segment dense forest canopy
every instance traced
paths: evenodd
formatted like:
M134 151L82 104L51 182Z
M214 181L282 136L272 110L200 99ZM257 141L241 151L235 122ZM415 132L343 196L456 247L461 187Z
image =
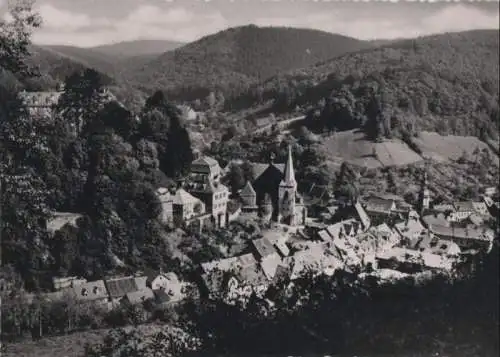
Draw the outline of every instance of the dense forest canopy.
M388 137L392 128L407 131L429 130L449 134L481 136L497 136L499 116L498 106L499 44L498 30L480 30L460 33L452 33L396 42L377 48L350 53L314 66L274 77L260 84L254 85L246 94L225 102L227 108L242 109L272 101L272 110L276 112L290 112L296 108L311 109L311 117L317 111L315 123L321 128L343 130L355 127L363 127L366 122L377 116L375 127L382 126ZM374 115L374 105L379 106L380 115Z

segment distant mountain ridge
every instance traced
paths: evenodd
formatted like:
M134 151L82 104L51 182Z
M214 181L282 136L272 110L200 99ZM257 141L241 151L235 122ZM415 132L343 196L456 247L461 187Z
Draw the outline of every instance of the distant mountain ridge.
M133 57L137 56L154 55L159 55L165 52L173 50L183 46L185 43L167 40L157 40L145 39L143 40L138 40L118 42L118 43L102 45L89 48L90 50L99 52L109 56Z
M367 42L348 37L315 30L279 27L259 27L250 25L232 28L205 37L169 52L163 54L134 71L128 71L126 81L140 85L147 90L160 88L175 92L190 91L196 96L202 92L217 89L224 91L237 91L251 84L277 74L304 67L350 52L373 47Z

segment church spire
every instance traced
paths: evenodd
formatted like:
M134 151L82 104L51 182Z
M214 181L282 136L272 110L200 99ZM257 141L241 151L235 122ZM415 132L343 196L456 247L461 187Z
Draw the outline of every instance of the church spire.
M283 182L286 183L295 183L295 177L293 163L291 145L289 145L288 148L288 155L284 173Z

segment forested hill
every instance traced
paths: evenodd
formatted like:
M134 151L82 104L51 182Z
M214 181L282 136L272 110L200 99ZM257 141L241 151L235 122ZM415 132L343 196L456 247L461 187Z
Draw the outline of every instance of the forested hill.
M433 130L462 135L479 136L484 127L493 136L498 129L499 32L495 30L479 30L457 33L451 33L401 41L374 48L347 54L311 67L276 76L251 88L245 95L225 104L234 110L274 100L273 110L285 112L297 107L323 110L322 118L339 129L346 126L359 126L368 116L368 104L373 96L378 97L380 109L387 114L388 120L394 116L395 122L420 129ZM342 115L334 115L335 110L342 111ZM334 123L342 116L341 123Z
M146 88L163 88L171 91L180 88L190 88L192 96L196 97L210 89L222 89L226 93L236 92L242 88L276 74L311 65L339 55L369 47L369 43L351 38L315 30L288 28L259 27L251 25L229 29L209 36L164 54L135 71L128 71L126 78L128 82L139 84Z
M108 65L107 69L111 69L112 65L108 63L102 58L99 60L94 58L94 62L90 63L81 58L75 58L61 53L52 48L48 48L33 45L29 47L30 55L25 62L34 70L39 73L39 77L32 77L20 81L15 74L4 70L0 70L0 85L5 88L22 87L30 91L38 91L53 90L69 76L76 72L80 72L88 68L93 68L99 71L103 78L105 83L110 84L115 82L114 78L107 74L105 65ZM96 62L103 63L103 66L95 65ZM87 57L91 57L91 53L87 53Z

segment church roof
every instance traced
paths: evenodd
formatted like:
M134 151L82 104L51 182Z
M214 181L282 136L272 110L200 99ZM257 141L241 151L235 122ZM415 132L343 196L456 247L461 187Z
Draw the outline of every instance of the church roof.
M182 189L178 189L174 197L173 198L173 204L179 205L183 205L196 202L199 200L183 189L181 188Z
M284 173L285 169L285 164L277 164L273 163L269 164L257 163L252 163L252 175L254 180L256 180L272 165L282 173Z
M249 196L256 196L256 193L253 187L250 182L251 181L247 181L245 185L241 190L240 192L240 196L244 197Z

